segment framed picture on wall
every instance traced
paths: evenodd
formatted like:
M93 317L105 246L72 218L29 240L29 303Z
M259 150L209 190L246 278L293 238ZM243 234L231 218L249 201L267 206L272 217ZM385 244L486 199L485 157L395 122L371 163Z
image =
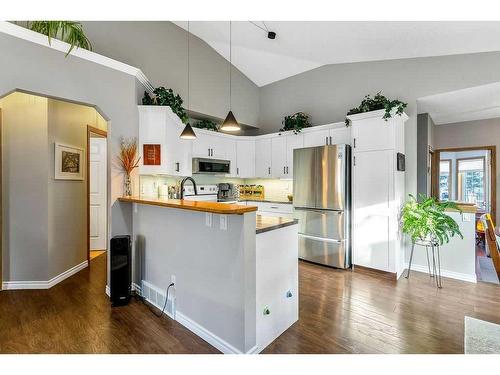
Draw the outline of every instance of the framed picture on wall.
M54 178L57 180L84 180L85 150L79 147L55 143L55 174Z

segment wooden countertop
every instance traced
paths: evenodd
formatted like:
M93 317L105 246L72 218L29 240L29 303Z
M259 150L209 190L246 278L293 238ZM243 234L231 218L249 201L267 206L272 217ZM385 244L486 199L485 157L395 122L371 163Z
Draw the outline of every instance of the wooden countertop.
M277 229L292 225L299 223L297 219L282 217L276 217L268 216L256 215L256 232L257 234Z
M131 197L122 197L118 198L119 201L124 202L136 203L171 208L190 210L195 211L229 215L230 214L236 214L240 215L245 213L257 211L257 207L251 206L232 204L214 202L168 199L164 199L136 196Z

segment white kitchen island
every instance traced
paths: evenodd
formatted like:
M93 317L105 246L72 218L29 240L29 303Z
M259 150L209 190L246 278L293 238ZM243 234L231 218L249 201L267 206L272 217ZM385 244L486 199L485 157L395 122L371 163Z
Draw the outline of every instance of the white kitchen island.
M163 308L167 286L173 282L166 309L167 314L224 353L258 353L298 319L298 260L297 221L289 218L268 218L255 215L257 207L206 202L133 198L119 198L121 204L133 204L134 267L133 272L134 287L152 304L159 308Z

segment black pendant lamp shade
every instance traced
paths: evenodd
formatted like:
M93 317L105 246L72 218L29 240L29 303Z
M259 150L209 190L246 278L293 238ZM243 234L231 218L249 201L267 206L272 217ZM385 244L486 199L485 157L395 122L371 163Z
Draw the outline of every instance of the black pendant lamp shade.
M221 127L221 130L232 132L230 131L238 131L240 130L240 126L235 118L231 110L229 112Z
M196 139L196 135L193 129L189 123L187 123L185 127L180 136L181 139Z

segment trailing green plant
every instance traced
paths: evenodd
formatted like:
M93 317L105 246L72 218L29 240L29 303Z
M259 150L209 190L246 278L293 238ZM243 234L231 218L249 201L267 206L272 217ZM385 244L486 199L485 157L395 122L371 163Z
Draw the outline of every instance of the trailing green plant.
M280 132L287 131L292 131L296 134L300 133L302 129L307 128L312 126L309 122L309 116L303 112L298 112L290 116L286 116L282 122L283 127L280 130Z
M428 197L423 194L419 194L419 202L413 195L409 195L410 199L404 204L401 214L402 231L410 236L412 241L425 240L431 240L436 241L441 245L448 243L451 237L458 235L463 239L463 236L459 229L458 225L453 218L445 213L445 209L454 209L462 212L454 202L439 202L433 197Z
M154 90L152 95L145 91L142 101L143 105L150 105L169 106L174 113L180 118L183 123L188 123L188 116L185 110L182 105L183 101L179 94L175 94L171 88L167 89L164 87L159 87Z
M371 99L370 95L366 95L358 107L350 109L346 116L355 114L373 111L378 110L385 109L385 112L382 119L386 120L392 117L392 112L395 107L396 110L395 115L402 115L404 110L407 106L407 104L399 100L389 100L379 92ZM345 120L346 126L350 126L350 121L347 117Z
M66 55L67 57L75 47L92 51L92 47L91 43L85 34L81 23L74 21L30 21L27 25L30 30L46 35L50 45L52 38L55 38L70 44L70 47Z
M219 130L218 124L215 122L211 120L207 119L203 119L194 124L193 126L200 129L204 129L218 132Z

